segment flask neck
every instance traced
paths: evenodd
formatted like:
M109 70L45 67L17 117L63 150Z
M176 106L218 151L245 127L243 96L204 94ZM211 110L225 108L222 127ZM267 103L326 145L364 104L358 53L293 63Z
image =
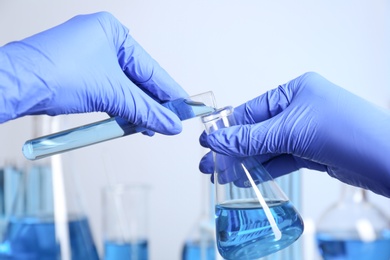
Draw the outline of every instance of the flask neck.
M215 111L214 112L202 117L202 123L204 124L207 135L208 134L212 133L220 129L229 127L235 125L236 125L235 119L233 113L234 109L230 106L229 106L222 108Z

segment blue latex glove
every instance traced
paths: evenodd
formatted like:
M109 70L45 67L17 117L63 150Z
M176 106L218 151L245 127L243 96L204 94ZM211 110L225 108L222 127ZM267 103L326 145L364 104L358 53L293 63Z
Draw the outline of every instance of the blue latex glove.
M236 108L234 113L239 125L217 131L207 136L203 134L200 140L202 145L210 148L214 151L225 155L242 157L255 156L260 160L274 178L294 171L301 168L307 168L326 172L331 176L352 185L368 189L379 194L390 197L390 113L330 82L316 73L307 73ZM200 171L208 173L213 172L212 159L209 153L201 160Z
M163 134L178 134L181 130L181 122L175 114L158 103L189 96L130 35L127 29L109 13L102 12L94 14L77 16L58 26L20 41L10 43L0 48L0 123L26 115L46 114L51 115L91 112L97 111L106 112L112 116L119 116L132 123Z

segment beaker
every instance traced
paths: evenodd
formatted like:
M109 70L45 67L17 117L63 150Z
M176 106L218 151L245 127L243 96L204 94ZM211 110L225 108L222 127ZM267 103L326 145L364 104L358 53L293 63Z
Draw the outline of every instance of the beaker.
M330 260L366 260L386 260L390 259L390 219L380 209L369 201L367 197L367 192L362 189L341 183L342 187L339 200L326 210L320 218L318 222L316 233L316 238L319 251L323 259Z
M23 172L21 180L18 186L14 201L5 232L3 240L0 245L0 259L32 259L95 260L99 259L87 218L79 204L80 198L76 184L73 179L72 172L64 172L60 155L48 159L28 164ZM42 118L36 117L34 121L37 128L42 127Z
M189 235L186 239L183 247L182 254L182 260L215 260L216 258L215 226L214 223L214 210L211 208L214 207L214 199L215 195L212 189L210 181L206 178L202 178L201 198L202 206L200 214L194 226L191 230Z
M303 222L299 214L285 195L262 165L255 157L231 157L220 154L214 152L214 159L215 167L214 180L216 192L216 204L215 208L216 226L216 240L219 253L226 259L256 259L273 253L287 247L299 238L303 231ZM233 108L229 106L218 110L201 118L208 134L220 129L236 125L233 113Z
M102 196L103 210L103 225L104 247L104 260L148 260L148 235L147 231L148 203L148 199L149 187L145 185L124 185L119 184L107 186L103 190Z

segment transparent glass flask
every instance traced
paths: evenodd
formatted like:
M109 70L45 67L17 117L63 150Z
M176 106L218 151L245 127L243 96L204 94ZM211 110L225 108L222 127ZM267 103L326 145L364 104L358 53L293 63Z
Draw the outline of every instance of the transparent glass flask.
M208 178L202 178L201 200L202 204L201 213L192 229L191 230L189 235L185 241L182 252L182 260L216 260L216 244L215 240L214 209L213 211L215 194L212 190L211 184Z
M278 178L274 180L287 196L294 206L299 212L302 205L301 186L302 188L301 172L297 171L298 172L293 172ZM303 252L303 239L299 239L291 245L279 251L260 259L263 260L279 260L300 259L298 260L304 259Z
M343 183L339 200L323 213L319 220L317 225L316 236L318 248L321 255L325 260L369 260L373 259L378 260L390 260L390 220L382 211L368 200L366 191Z
M82 209L77 185L74 181L71 172L64 172L62 165L62 160L60 156L55 156L50 159L46 159L36 162L27 165L19 184L3 238L0 245L0 259L54 259L95 260L99 259L87 218ZM51 118L35 117L37 130L35 132L40 134L50 128Z
M107 185L104 189L102 195L103 209L103 223L104 245L104 260L149 260L148 212L148 208L149 186L141 184L134 185L126 184Z
M216 240L219 253L226 259L256 259L271 254L289 246L300 237L303 231L303 222L299 214L286 196L257 159L253 157L237 158L214 153L215 168L214 179L216 194L215 216L216 220ZM226 107L201 118L208 134L220 129L235 125L235 121L232 107Z

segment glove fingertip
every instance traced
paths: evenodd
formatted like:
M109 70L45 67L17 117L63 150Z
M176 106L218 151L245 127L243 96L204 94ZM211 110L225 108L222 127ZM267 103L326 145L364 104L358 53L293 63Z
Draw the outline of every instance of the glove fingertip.
M206 148L210 148L209 147L207 139L207 135L205 131L202 131L204 132L200 135L199 139L199 143L202 144L200 145Z
M211 153L207 153L201 160L199 164L199 170L203 173L208 174L212 174L214 171L214 163L212 158L212 154Z
M154 136L155 132L150 130L145 130L147 131L142 132L142 134L150 137Z
M167 135L176 135L182 132L182 125L181 121L172 121L172 124L164 129L162 133L166 134Z

